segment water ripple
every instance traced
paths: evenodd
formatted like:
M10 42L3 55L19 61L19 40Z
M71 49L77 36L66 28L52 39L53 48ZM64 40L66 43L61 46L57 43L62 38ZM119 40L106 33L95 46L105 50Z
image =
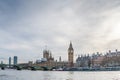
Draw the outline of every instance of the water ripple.
M9 75L3 74L1 74L0 77L8 76Z

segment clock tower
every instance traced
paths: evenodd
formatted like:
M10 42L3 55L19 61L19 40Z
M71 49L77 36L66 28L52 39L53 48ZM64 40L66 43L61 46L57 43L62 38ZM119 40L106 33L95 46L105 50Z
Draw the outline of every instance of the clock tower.
M72 45L71 41L68 49L68 65L69 67L73 67L74 66L73 61L74 54L74 50L72 46Z

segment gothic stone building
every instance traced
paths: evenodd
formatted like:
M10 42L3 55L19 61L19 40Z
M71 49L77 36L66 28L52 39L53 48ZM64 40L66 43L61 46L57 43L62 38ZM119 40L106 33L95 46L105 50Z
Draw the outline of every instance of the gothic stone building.
M61 61L61 57L60 56L59 61L55 61L53 57L52 58L52 54L51 51L47 50L44 50L43 53L43 57L41 61L35 63L34 65L38 66L51 67L73 67L74 65L73 60L74 62L73 58L74 60L73 56L74 58L74 50L72 46L72 45L71 41L68 49L68 61Z

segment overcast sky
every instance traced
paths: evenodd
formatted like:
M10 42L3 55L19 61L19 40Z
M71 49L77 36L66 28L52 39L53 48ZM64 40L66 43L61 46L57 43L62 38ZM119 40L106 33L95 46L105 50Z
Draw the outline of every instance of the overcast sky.
M116 49L120 50L120 0L0 0L0 61L3 60L7 62L8 62L8 57L13 57L14 55L18 56L19 60L19 62L26 62L30 60L34 60L42 58L43 51L47 45L47 49L50 49L56 60L60 55L62 58L62 60L68 60L67 55L68 55L67 51L70 41L72 41L73 47L75 51L74 55L75 59L79 54L84 54L100 52L104 53L110 50L114 51Z

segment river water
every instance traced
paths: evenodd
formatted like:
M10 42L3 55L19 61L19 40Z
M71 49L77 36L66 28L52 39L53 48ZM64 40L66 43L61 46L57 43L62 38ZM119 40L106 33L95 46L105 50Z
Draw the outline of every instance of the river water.
M99 71L89 72L73 71L35 71L23 70L19 71L15 70L0 70L0 80L120 80L120 71Z

